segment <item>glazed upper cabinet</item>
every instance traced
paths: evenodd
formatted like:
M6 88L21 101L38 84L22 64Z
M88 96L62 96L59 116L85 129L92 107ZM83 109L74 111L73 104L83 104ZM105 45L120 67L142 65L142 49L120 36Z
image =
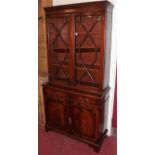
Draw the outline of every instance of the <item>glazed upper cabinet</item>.
M45 129L57 131L86 143L94 147L96 151L99 151L101 145L106 135L107 130L105 125L105 115L104 106L108 100L109 86L110 60L111 35L112 15L112 9L113 7L111 3L107 1L102 1L98 2L85 3L61 6L49 7L45 8L46 20L47 50L48 68L48 75L49 81L43 85L44 91L44 99L46 119Z
M51 15L50 18L47 18L48 50L48 64L49 80L54 84L67 85L71 85L79 87L90 87L99 88L103 89L104 78L103 73L104 75L104 70L105 64L104 59L105 53L104 55L105 33L105 13L86 13L88 14L82 13L84 14L77 14Z

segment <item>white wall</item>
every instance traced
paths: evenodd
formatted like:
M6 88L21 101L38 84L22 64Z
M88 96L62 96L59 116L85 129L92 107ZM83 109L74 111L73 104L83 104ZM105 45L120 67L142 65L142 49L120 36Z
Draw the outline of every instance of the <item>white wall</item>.
M93 0L53 0L53 5L59 5L72 4L77 3L90 2L95 1ZM113 3L115 0L108 0ZM100 0L95 0L98 1L102 1Z
M105 118L108 118L105 121L105 128L109 129L108 130L108 134L109 136L111 132L112 120L113 109L114 95L115 80L116 68L116 0L110 0L108 1L112 2L115 6L113 10L113 18L112 35L112 41L111 58L110 75L110 84L109 84L111 88L110 93L109 103L108 101L106 105L105 108ZM95 0L53 0L53 4L54 6L59 5L63 5L76 3L91 2ZM101 0L97 0L99 1Z
M115 85L116 69L116 61L117 57L116 50L116 10L117 12L116 7L116 1L113 1L115 6L113 10L112 32L112 38L111 53L111 59L110 74L110 84L109 84L111 88L110 92L110 96L108 106L107 104L105 109L107 112L106 117L107 115L107 121L105 125L107 127L108 131L108 135L110 135L112 126L112 119L113 111L114 97Z

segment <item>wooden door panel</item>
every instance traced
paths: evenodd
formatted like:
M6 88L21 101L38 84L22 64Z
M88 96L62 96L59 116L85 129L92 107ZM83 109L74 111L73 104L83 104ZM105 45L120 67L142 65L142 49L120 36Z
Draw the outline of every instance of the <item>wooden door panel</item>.
M46 123L49 125L51 125L58 128L65 129L67 124L66 121L67 114L66 111L66 94L64 94L64 93L53 90L44 89L45 97L45 103L46 119Z
M80 127L79 129L80 125L80 118L79 120L80 112L80 108L74 105L72 105L70 109L70 116L72 121L71 122L71 132L73 132L75 134L80 135Z
M65 126L65 118L64 120L65 112L65 106L58 103L59 102L49 101L47 104L47 120L48 122L53 124L59 127L60 127L64 128Z
M93 112L86 109L85 110L81 110L83 111L80 113L81 122L81 126L80 129L82 133L82 135L87 137L94 138L95 136L95 129L96 119L95 115L96 116L94 112L93 114ZM88 128L89 126L89 130Z
M96 102L95 100L84 97L74 95L73 94L72 99L70 110L71 111L70 116L72 121L71 124L71 129L72 133L73 133L79 136L90 140L93 141L97 140L99 135L99 113L98 109L94 103Z
M96 120L95 119L95 115L92 113L93 112L86 109L82 109L77 106L72 106L71 108L72 112L71 113L71 117L72 121L71 128L72 133L77 134L75 135L86 137L90 139L94 138L95 134L95 124L94 126Z

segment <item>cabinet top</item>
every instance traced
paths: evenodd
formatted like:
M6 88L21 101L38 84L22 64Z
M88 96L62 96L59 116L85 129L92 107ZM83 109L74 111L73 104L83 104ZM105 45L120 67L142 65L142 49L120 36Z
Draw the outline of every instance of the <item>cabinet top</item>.
M106 10L107 8L109 12L110 11L111 11L113 7L113 4L111 2L107 1L98 1L96 2L79 3L75 4L63 5L58 6L46 7L44 8L46 13L59 13L57 12L62 13L73 13L88 12L95 12L93 11L97 12L95 11L100 12L101 10L101 12Z

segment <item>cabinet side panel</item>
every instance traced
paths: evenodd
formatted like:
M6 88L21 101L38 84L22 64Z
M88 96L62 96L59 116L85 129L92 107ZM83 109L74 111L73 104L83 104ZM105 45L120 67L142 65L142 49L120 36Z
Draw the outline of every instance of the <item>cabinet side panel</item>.
M111 39L112 23L112 12L108 12L107 10L106 15L106 20L105 25L106 23L105 28L106 29L105 32L106 30L105 37L105 54L104 67L105 65L104 70L104 83L103 87L106 88L108 86L109 86L110 71L110 67L111 51Z

